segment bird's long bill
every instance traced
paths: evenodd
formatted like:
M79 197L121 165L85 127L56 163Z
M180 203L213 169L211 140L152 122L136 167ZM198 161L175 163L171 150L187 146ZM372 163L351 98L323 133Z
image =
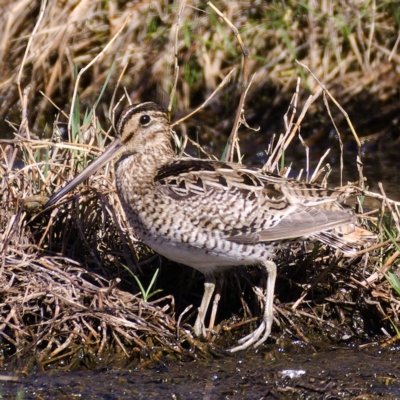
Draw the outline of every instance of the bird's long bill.
M76 177L71 181L63 188L53 195L46 204L45 207L46 208L54 204L72 190L83 181L108 162L115 157L120 153L121 146L121 142L119 138L116 138L110 145L104 153L88 166Z

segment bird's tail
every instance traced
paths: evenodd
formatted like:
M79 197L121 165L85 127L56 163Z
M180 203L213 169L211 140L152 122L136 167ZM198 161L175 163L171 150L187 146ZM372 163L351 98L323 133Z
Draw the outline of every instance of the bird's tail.
M358 225L355 222L342 225L330 230L319 233L313 236L316 239L328 245L338 249L347 254L352 254L363 248L367 247L377 240L377 235Z

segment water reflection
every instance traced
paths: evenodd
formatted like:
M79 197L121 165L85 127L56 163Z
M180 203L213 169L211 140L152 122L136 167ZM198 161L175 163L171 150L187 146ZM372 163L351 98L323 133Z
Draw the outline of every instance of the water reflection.
M399 158L400 146L391 140L378 147L375 143L368 146L365 144L362 149L362 158L364 175L367 179L366 186L371 190L379 192L378 182L381 182L388 197L394 200L400 200L400 162ZM356 161L357 157L357 147L353 144L345 145L343 157L343 184L350 182L357 182L358 176ZM306 153L304 147L296 146L290 146L285 153L285 166L291 166L291 177L297 177L302 168L305 170L307 165ZM248 165L261 166L267 161L267 157L264 151L260 151L260 146L256 145L252 142L244 138L240 141L242 154L245 154L244 163ZM323 167L328 162L332 169L328 181L329 186L336 186L340 185L340 151L339 146L331 148L329 154L322 164ZM329 147L317 148L310 148L309 155L310 175L313 173L323 155ZM305 171L302 176L305 177ZM254 158L251 154L255 154Z
M373 398L380 395L384 398L398 398L400 394L400 373L395 349L379 350L371 347L361 351L331 348L317 353L315 351L298 354L272 353L251 351L243 354L206 361L175 362L158 365L143 370L107 367L94 371L39 373L21 378L20 382L0 382L0 398L17 398L18 394L24 398L67 398L148 399L219 399L232 398L236 399L325 398Z

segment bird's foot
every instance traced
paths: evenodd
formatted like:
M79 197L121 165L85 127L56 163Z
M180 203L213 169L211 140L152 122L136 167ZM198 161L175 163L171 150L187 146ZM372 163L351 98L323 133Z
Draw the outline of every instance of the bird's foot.
M250 334L244 337L238 341L239 345L228 350L233 353L239 351L244 350L254 344L255 348L265 342L269 335L270 335L272 323L267 320L263 320L258 328Z

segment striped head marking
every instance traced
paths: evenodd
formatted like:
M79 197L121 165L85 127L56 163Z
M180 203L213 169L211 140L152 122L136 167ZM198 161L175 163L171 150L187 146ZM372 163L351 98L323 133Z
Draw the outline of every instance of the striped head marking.
M169 142L170 134L170 123L168 119L167 112L160 106L152 102L144 102L146 103L135 104L126 108L122 113L117 125L117 132L121 142L128 152L140 152L149 145L157 145L158 142L164 142L166 137Z

